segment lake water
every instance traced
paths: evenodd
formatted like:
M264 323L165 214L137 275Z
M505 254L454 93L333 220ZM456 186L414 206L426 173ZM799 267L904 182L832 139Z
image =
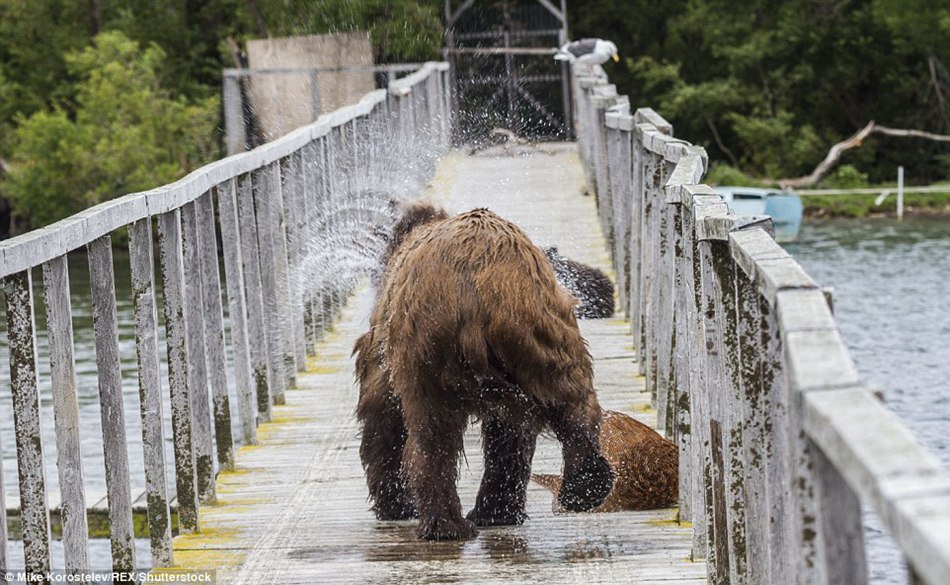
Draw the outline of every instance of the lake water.
M799 243L785 246L820 285L833 287L835 294L835 314L841 334L860 373L867 383L882 390L887 404L945 466L950 467L950 293L950 221L938 219L914 219L901 221L883 220L839 221L804 224ZM906 583L906 569L895 545L872 514L866 514L869 563L873 582L880 585Z

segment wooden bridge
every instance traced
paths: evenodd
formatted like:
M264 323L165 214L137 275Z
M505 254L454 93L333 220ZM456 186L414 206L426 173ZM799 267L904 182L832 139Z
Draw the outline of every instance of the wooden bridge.
M445 64L429 63L419 71L273 143L205 167L174 184L121 198L0 245L0 273L5 287L24 558L8 558L5 522L0 522L0 567L42 574L53 568L39 397L37 335L48 336L65 570L78 573L92 569L81 456L67 253L86 248L92 290L113 569L128 572L145 563L135 559L130 465L144 468L151 567L215 572L220 583L408 582L867 583L859 503L875 507L907 556L915 583L950 583L950 477L862 384L837 333L828 296L771 238L769 218L735 217L701 180L707 165L705 151L673 137L670 125L650 109L633 110L597 70L574 70L577 145L541 145L467 155L450 151L451 113ZM681 482L679 510L555 516L543 489L529 489L529 520L521 527L485 529L475 541L428 543L414 539L410 523L378 523L368 510L353 414L356 396L349 353L355 335L364 329L371 295L364 286L365 246L391 195L425 195L455 211L485 205L520 224L538 244L557 244L565 255L611 270L620 291L618 318L581 324L595 360L595 382L602 404L655 424L680 447ZM128 229L144 461L130 461L126 446L111 234ZM482 462L476 436L468 437L460 490L464 506L472 505ZM47 331L37 331L31 269L41 268ZM540 443L534 470L556 472L560 465L556 444ZM166 438L170 433L174 467L165 466ZM172 405L170 422L160 415L166 392ZM166 347L167 376L161 368L160 346Z

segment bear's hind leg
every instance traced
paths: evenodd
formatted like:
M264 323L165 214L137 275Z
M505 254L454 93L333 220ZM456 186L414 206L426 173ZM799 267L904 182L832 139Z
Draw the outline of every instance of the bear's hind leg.
M550 424L562 446L564 465L564 478L558 496L558 502L565 509L574 512L588 511L602 503L610 493L613 483L613 473L606 459L602 456L599 439L599 409L596 405L596 400L591 393L594 402L558 409L550 419Z
M373 503L372 508L378 520L403 520L417 517L416 509L402 474L402 459L407 434L397 397L387 392L382 395L366 393L361 396L357 413L362 425L360 456L365 469L370 498Z
M433 408L421 401L415 401L412 405L406 405L406 423L408 431L404 465L406 476L414 497L419 514L418 537L430 540L461 540L477 537L477 529L473 523L462 516L460 500L457 491L459 456L463 448L463 435L468 422L468 415L459 409Z
M496 418L487 418L482 425L484 461L485 468L475 506L466 517L479 526L521 525L527 517L525 510L527 486L530 478L531 464L536 444L537 432L530 428L514 427Z

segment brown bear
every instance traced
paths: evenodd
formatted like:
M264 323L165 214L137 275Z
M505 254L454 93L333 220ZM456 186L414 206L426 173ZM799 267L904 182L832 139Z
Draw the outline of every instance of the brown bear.
M614 473L614 483L611 492L601 504L590 511L594 512L611 512L627 510L645 510L677 506L679 477L679 455L677 447L648 426L625 414L604 410L601 418L600 441L603 454L608 461ZM561 476L533 474L531 479L557 495L562 481ZM555 513L565 512L565 508L556 500L551 504Z
M610 491L613 473L600 451L600 408L592 384L592 361L573 314L574 300L556 281L550 263L520 228L484 208L446 218L431 218L409 231L392 252L382 278L368 332L359 337L354 348L360 393L356 414L362 429L360 453L377 519L419 518L418 536L431 540L474 538L478 526L521 524L525 519L525 496L537 434L549 427L562 444L565 479L557 497L564 509L583 512L600 504ZM472 415L481 420L485 470L473 510L464 518L456 488L463 435Z
M608 276L601 270L573 260L560 255L556 246L544 247L544 252L551 263L557 279L578 301L578 305L575 309L575 314L578 318L585 319L608 318L614 314L614 287Z

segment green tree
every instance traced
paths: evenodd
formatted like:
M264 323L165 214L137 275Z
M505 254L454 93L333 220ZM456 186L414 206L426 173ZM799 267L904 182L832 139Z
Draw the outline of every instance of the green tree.
M824 156L830 146L855 132L872 119L884 125L945 133L950 91L946 69L950 20L946 3L939 0L912 0L911 5L898 0L759 0L739 3L732 0L698 0L685 3L647 3L634 0L621 7L610 1L593 10L574 2L573 36L604 36L617 41L627 67L610 67L611 78L636 106L652 106L673 123L678 135L708 147L711 157L759 177L795 176L810 171ZM873 180L890 179L897 164L904 164L917 180L940 179L943 168L939 162L940 144L879 137L862 148L847 152L845 163L855 164ZM629 12L643 10L637 18Z
M252 3L259 7L269 35L289 35L355 31L369 31L373 44L376 62L420 61L438 58L442 42L442 28L440 13L441 2L434 0L425 0L421 2L414 0L325 0L315 3L309 0L265 0Z
M67 53L65 60L68 73L78 79L74 115L60 105L20 119L14 138L13 160L2 190L11 201L18 227L25 228L47 224L103 201L131 192L140 191L175 180L188 171L210 160L217 151L213 134L218 114L218 99L214 97L192 102L173 97L160 84L160 69L166 53L156 44L143 49L119 32L105 32L95 37L93 45L81 51Z

